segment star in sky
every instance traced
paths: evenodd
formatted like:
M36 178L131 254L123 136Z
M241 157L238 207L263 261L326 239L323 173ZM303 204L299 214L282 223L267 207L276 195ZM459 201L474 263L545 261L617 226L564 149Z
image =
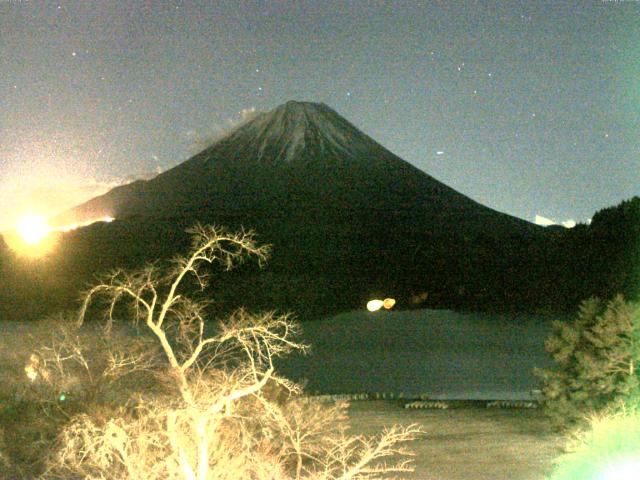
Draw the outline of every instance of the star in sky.
M531 2L527 3L403 2L403 9L364 0L309 2L88 2L73 0L66 2L0 2L0 57L4 61L0 83L0 203L7 201L7 193L45 169L65 165L78 185L116 182L135 173L156 169L156 154L165 170L195 154L183 131L192 130L204 138L228 127L228 120L247 107L268 110L291 99L324 102L394 153L453 188L496 209L532 221L538 211L549 218L590 218L595 211L639 193L640 163L637 129L640 119L635 86L640 75L635 61L640 43L640 2ZM32 146L44 141L60 147L45 155ZM537 166L536 175L522 175L532 164ZM439 161L436 151L446 152L446 162Z

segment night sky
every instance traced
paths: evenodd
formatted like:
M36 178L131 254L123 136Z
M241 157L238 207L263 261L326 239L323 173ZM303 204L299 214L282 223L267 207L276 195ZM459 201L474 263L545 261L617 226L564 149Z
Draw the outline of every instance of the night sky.
M442 2L322 1L209 2L0 0L0 230L24 212L51 214L123 182L170 168L195 153L207 140L218 137L254 110L268 110L291 99L326 103L394 153L457 190L490 207L532 221L537 214L557 220L586 221L597 210L640 194L640 1L446 1Z

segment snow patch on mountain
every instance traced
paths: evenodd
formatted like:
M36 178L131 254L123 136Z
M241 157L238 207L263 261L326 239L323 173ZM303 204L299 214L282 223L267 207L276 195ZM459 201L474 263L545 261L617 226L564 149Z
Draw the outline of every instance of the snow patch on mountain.
M330 153L341 156L353 157L374 147L379 147L376 142L359 132L356 128L334 111L323 104L291 101L271 111L260 115L227 138L228 142L252 143L257 152L258 160L274 155L274 147L276 148L275 161L289 163L298 158L300 153L310 148L319 150L320 155ZM242 139L252 139L248 142L243 142Z

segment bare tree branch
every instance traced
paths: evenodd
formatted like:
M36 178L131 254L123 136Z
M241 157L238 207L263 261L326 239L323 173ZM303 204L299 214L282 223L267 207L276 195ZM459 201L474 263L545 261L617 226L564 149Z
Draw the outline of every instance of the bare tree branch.
M300 327L288 316L269 312L256 315L240 309L212 329L213 334L207 336L207 300L196 300L185 292L185 278L192 278L200 289L206 288L208 277L202 267L215 263L227 270L253 256L262 265L268 257L269 248L257 245L254 232L231 233L221 228L197 225L188 231L194 236L189 256L175 258L168 272L163 273L155 263L135 272L115 271L86 293L78 317L78 325L82 325L94 298L103 297L107 306L107 332L111 331L119 303L132 307L134 324L141 320L161 349L165 366L163 379L169 387L165 395L148 399L138 398L133 412L123 407L116 416L104 419L80 416L65 430L59 451L51 463L50 472L66 472L84 478L107 479L144 479L233 480L247 478L258 480L340 480L382 478L385 474L411 471L408 459L389 466L382 460L409 453L395 445L416 437L420 430L415 426L388 429L376 439L346 436L344 404L328 407L300 397L300 386L275 374L274 359L294 351L305 351L308 347L296 340ZM115 352L109 356L102 375L110 379L124 373L152 371L158 376L157 358L146 358L138 352ZM79 358L77 348L56 352L61 369L70 358Z

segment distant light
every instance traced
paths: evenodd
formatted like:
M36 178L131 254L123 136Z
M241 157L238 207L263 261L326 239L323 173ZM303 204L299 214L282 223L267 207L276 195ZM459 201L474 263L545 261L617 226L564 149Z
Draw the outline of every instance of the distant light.
M428 297L428 292L420 292L420 293L413 295L410 300L412 304L417 305L423 304L427 299Z
M55 229L62 232L67 232L96 223L104 222L109 223L113 222L116 218L109 216L105 216L96 219L92 219L84 222L79 222L68 224Z
M627 460L607 466L606 468L602 470L596 478L596 480L637 480L640 470L640 458L636 458Z
M385 298L383 302L383 307L388 310L392 308L393 308L396 303L396 300L392 298Z
M436 155L443 155L444 153L444 151L438 151L437 150Z
M374 312L379 310L383 307L384 303L382 300L377 299L373 299L368 302L366 306L367 310L371 312Z

